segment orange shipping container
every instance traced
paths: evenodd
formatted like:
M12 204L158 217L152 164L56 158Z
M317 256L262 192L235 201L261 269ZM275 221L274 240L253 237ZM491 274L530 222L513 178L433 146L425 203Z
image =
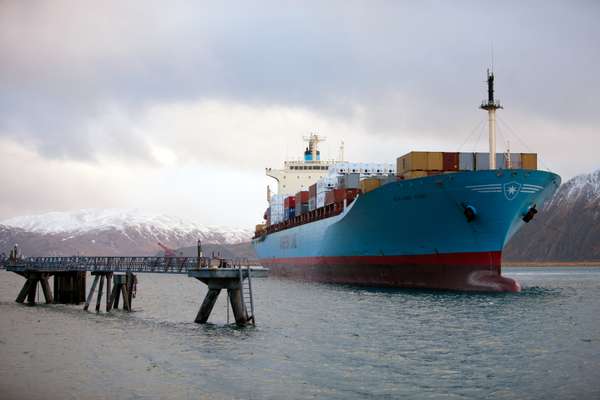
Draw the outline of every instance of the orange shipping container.
M380 185L380 180L377 178L365 178L367 179L363 179L360 183L360 186L363 193L367 193L379 187Z
M535 153L521 153L521 165L523 169L536 170L537 170L537 154Z
M397 173L401 174L404 172L412 170L426 170L428 167L428 159L427 152L418 152L414 151L397 158Z
M427 155L427 170L443 170L443 153L441 152L428 152Z

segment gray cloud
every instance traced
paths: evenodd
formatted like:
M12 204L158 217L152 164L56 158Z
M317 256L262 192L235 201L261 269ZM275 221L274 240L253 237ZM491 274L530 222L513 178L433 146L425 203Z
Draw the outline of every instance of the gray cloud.
M193 2L127 2L78 3L66 2L3 2L0 6L0 54L4 55L0 68L0 134L28 142L48 158L94 159L100 152L146 160L148 152L142 133L131 129L147 107L158 104L217 99L255 105L280 105L305 108L340 118L350 117L360 109L372 134L389 135L401 130L422 134L445 136L475 124L471 114L484 94L484 71L490 60L490 45L494 43L499 96L509 108L537 118L564 124L594 126L599 122L594 99L600 88L600 79L593 73L600 60L598 19L600 8L597 2L418 2L343 2L326 3L266 2L259 4L223 2L208 4Z

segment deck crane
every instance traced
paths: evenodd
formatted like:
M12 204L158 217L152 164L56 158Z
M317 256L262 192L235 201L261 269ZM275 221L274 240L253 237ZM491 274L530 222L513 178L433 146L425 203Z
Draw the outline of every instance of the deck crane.
M164 252L164 256L167 257L175 257L176 255L176 251L173 249L166 246L160 242L157 242L158 246L162 248Z

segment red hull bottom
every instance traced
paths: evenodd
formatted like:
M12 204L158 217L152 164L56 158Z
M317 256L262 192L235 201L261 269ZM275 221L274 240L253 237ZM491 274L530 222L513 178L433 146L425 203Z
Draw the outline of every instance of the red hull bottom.
M475 253L441 254L412 256L363 256L341 257L307 257L297 258L261 259L263 266L270 268L273 275L309 281L380 287L420 288L448 290L498 292L520 292L520 285L515 280L501 276L501 252L479 252Z

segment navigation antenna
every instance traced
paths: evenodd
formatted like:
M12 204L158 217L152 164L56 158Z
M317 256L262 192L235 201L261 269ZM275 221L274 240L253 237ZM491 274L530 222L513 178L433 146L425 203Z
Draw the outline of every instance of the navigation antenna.
M339 150L340 152L339 157L339 161L342 162L344 161L344 141L341 141L340 147Z
M489 169L496 169L496 118L495 114L497 109L503 109L502 105L494 99L494 74L488 68L487 73L488 97L487 102L484 100L479 108L488 111L489 131Z

